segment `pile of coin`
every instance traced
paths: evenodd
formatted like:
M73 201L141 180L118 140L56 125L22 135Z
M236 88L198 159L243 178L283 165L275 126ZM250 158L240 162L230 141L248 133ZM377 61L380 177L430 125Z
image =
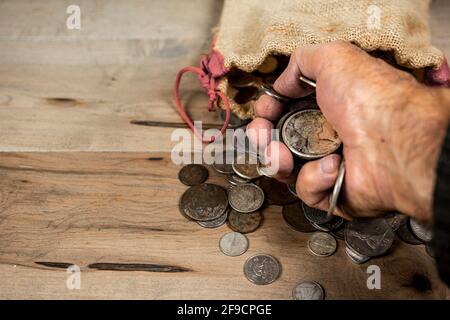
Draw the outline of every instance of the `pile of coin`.
M264 207L268 205L282 205L282 216L288 227L298 232L310 234L307 244L308 251L314 256L322 258L332 256L337 250L339 241L343 241L345 252L351 262L361 264L374 257L379 257L390 252L396 235L403 241L410 244L426 244L432 239L432 233L428 226L420 222L397 213L391 213L383 217L374 219L356 219L350 222L336 216L329 217L326 212L308 206L295 196L295 186L290 186L259 174L257 168L257 163L251 154L246 153L236 156L231 164L224 164L219 161L211 166L224 177L229 186L225 187L206 182L209 176L207 167L200 165L185 165L179 172L179 180L189 187L180 198L180 212L203 228L216 228L226 224L232 230L226 233L219 239L219 248L222 253L231 257L243 255L249 247L249 240L246 235L257 230L262 224ZM265 285L275 282L281 273L281 264L274 256L266 254L258 254L247 259L243 266L244 275L252 284ZM293 299L305 300L310 299L316 300L325 299L325 290L316 280L308 280L296 285L292 292ZM431 248L427 245L426 252L432 257Z

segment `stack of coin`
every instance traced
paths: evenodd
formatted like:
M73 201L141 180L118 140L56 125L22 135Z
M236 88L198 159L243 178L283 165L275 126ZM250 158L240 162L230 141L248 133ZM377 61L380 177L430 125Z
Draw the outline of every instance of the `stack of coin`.
M383 218L375 218L371 219L356 219L346 224L344 234L346 247L345 252L352 262L359 264L366 262L371 258L383 255L390 249L393 243L395 235L389 223Z

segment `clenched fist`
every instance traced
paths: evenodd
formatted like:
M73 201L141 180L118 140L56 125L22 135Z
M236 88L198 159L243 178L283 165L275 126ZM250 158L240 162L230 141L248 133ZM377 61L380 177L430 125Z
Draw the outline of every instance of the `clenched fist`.
M435 180L435 171L441 147L450 118L450 95L448 90L427 87L419 83L408 73L398 70L352 45L344 42L333 42L328 44L308 46L297 49L292 55L288 66L274 84L274 89L281 94L295 99L311 93L311 87L298 81L300 74L315 80L317 85L316 93L318 105L325 116L337 132L343 143L343 155L345 159L346 171L339 207L334 213L343 216L374 216L385 211L398 211L423 220L432 220L432 197ZM273 123L285 113L285 107L278 101L264 94L258 100L255 107L257 117L247 127L251 140L265 148L265 160L270 162L271 157L279 157L279 164L275 178L289 183L296 180L296 189L300 198L308 205L327 211L329 204L329 196L336 180L341 156L334 154L304 164L297 176L293 173L294 167L293 155L283 143L271 140L269 135L255 142L256 132L273 128Z

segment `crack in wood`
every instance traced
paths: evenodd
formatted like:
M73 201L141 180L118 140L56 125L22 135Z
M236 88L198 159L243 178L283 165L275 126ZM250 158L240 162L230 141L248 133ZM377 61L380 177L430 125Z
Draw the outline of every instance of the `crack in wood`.
M88 266L88 268L93 269L99 270L118 271L134 271L157 272L176 273L181 272L189 272L193 270L187 268L176 266L165 265L151 264L145 264L123 263L93 263Z
M60 262L54 262L40 261L36 261L35 264L36 264L52 268L56 268L65 269L75 264L70 263Z

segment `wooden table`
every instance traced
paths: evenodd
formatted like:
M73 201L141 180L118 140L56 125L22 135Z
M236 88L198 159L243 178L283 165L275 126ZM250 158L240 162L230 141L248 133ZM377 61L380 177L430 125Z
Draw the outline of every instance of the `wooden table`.
M79 299L127 298L150 299L289 299L294 285L303 279L315 279L323 285L328 299L449 298L449 290L438 280L432 260L425 252L424 247L397 242L392 254L361 266L352 264L345 256L343 243L339 242L338 252L328 259L311 256L305 247L308 235L292 231L281 218L281 207L270 207L264 213L264 223L260 229L249 235L250 247L245 255L233 258L225 256L218 250L218 240L229 228L204 229L182 217L178 212L177 199L186 188L177 181L178 168L170 159L172 125L182 123L172 103L172 86L175 73L180 67L197 63L199 53L208 49L211 28L218 22L223 2L214 0L176 1L79 1L82 8L82 29L75 31L68 31L65 25L67 1L8 0L0 2L0 152L0 298ZM251 255L260 252L274 254L284 267L281 278L270 286L254 286L243 277L243 262ZM443 0L432 2L433 43L450 55L449 18L450 4ZM183 82L183 101L188 103L191 114L206 117L208 123L217 124L217 115L205 113L205 99L193 77ZM368 290L366 269L369 264L377 264L382 270L382 290ZM77 264L81 270L81 289L67 290L67 265ZM130 120L154 120L154 127L131 125ZM224 183L223 178L211 171L211 182Z

